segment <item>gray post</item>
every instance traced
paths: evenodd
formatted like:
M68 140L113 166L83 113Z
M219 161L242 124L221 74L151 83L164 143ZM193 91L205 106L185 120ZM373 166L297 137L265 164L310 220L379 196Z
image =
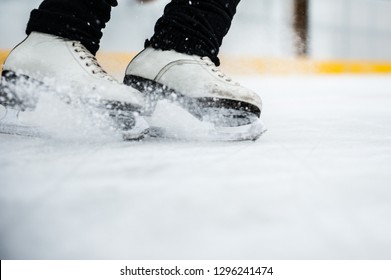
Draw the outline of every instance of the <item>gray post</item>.
M301 56L306 56L308 53L308 16L309 0L294 0L293 17L293 25L296 39L295 42L295 49L296 55Z

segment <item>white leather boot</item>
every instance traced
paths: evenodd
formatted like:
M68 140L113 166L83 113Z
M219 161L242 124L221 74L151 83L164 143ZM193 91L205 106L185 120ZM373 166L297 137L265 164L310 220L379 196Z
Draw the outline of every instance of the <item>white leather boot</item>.
M149 47L137 55L129 64L126 71L124 82L142 92L151 100L167 99L179 104L200 120L214 124L216 131L223 131L220 135L223 140L236 140L255 139L265 131L259 122L262 106L261 99L257 94L235 82L219 70L209 58L179 53L175 51L167 51L157 50Z
M143 135L148 127L145 121L138 115L145 110L145 99L141 93L135 89L124 85L105 72L95 58L80 42L42 33L32 32L24 41L13 49L3 65L2 84L0 92L0 103L9 110L34 110L34 107L42 94L56 94L69 104L76 103L83 106L94 107L111 116L120 130L124 132L124 138L131 139Z

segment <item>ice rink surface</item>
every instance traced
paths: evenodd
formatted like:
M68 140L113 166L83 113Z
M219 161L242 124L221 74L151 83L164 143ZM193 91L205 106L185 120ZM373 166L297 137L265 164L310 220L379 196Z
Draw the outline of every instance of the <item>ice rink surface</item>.
M269 131L256 142L238 142L230 143L190 140L149 139L139 142L125 142L115 139L99 139L99 133L73 139L71 131L66 132L67 136L45 139L0 135L0 259L391 259L391 76L266 76L261 77L236 77L241 83L259 92L264 102L262 118Z

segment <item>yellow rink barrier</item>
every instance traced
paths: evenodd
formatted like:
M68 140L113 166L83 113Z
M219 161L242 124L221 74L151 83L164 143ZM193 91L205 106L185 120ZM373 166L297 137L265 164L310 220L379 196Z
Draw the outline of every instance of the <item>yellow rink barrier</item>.
M384 61L336 60L315 60L303 58L265 58L253 56L239 55L221 55L221 66L222 70L231 75L247 75L270 74L391 74L391 61ZM134 57L136 53L107 52L103 51L98 53L97 58L101 65L110 73L117 75L122 75L129 61ZM0 49L0 64L2 65L10 50Z

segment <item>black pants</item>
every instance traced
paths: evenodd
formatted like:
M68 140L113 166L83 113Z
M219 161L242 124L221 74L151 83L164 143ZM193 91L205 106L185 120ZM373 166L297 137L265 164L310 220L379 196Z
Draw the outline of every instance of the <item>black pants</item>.
M156 49L173 50L183 53L210 57L217 65L219 64L218 55L223 38L227 33L229 29L238 4L240 0L173 0L166 6L163 16L156 22L154 33L151 39L146 41L146 47L151 46ZM102 30L110 19L111 8L117 6L117 0L44 0L38 9L32 10L26 33L29 34L33 31L47 33L82 42L94 55L97 51L102 34ZM133 34L126 34L127 37Z

